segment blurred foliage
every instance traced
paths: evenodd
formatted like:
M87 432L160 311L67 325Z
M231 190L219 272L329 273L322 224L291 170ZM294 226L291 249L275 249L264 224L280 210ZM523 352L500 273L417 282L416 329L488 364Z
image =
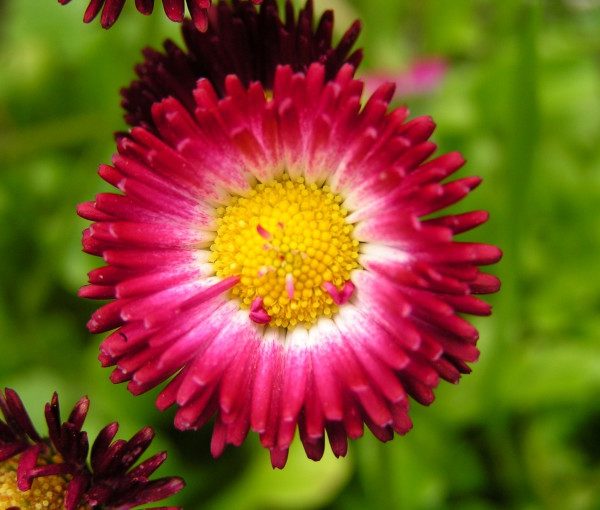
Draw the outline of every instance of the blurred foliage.
M446 59L450 71L436 92L397 100L409 103L414 115L432 114L439 126L434 138L442 150L461 150L470 161L464 172L481 175L486 182L458 209L488 208L492 219L472 237L501 245L506 255L497 269L505 285L494 299L495 315L480 322L482 358L457 389L443 384L431 409L413 406L414 431L383 446L370 436L352 444L348 459L335 460L329 452L321 463L308 462L296 446L284 472L273 472L254 435L239 450L228 449L222 459L213 462L208 451L210 431L177 434L170 425L172 415L155 411L152 394L133 399L123 386L113 386L96 361L98 339L86 333L85 322L96 305L78 299L75 293L96 261L80 252L80 232L86 223L75 216L74 205L107 188L94 173L98 163L109 161L114 148L112 133L124 128L119 105L118 88L131 80L143 45L158 46L166 36L179 39L178 28L158 13L146 18L135 13L130 1L121 20L109 32L80 22L84 1L62 8L53 0L0 0L0 385L16 387L40 423L42 405L56 388L67 407L85 392L92 398L91 431L118 417L124 437L148 422L159 430L156 448L169 448L170 459L160 472L184 475L189 487L172 501L191 509L445 509L482 510L507 508L581 510L600 508L600 270L598 260L600 249L600 5L594 0L429 0L418 2L395 0L316 0L318 10L335 7L339 30L358 16L365 22L361 43L367 54L362 76L379 69L399 74L414 61L431 56Z

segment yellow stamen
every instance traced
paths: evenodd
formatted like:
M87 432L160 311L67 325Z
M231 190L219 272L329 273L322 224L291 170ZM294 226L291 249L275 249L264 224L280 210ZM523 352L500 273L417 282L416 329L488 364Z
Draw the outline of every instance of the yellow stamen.
M15 507L24 510L64 510L64 496L68 481L68 478L61 476L54 476L42 477L34 479L31 489L27 491L20 491L17 487L17 477L16 473L19 456L7 461L0 463L0 508L3 509ZM81 510L88 507L82 507Z
M239 275L241 280L231 291L232 296L239 299L243 307L249 308L256 297L262 298L264 308L271 318L271 325L289 328L298 324L311 325L321 317L330 317L336 313L338 307L323 286L326 281L341 289L350 278L351 271L358 267L358 254L359 242L352 236L353 226L345 221L348 212L341 206L342 198L325 186L305 183L303 178L292 179L285 173L280 179L257 185L244 197L233 197L228 205L217 210L217 235L211 247L211 260L219 277Z

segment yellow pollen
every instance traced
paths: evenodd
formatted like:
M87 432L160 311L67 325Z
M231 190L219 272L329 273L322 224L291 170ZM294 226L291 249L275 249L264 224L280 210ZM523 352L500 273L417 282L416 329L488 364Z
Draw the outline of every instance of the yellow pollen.
M221 277L240 276L240 281L231 291L232 296L238 299L244 308L249 308L257 298L261 298L264 309L271 318L270 326L290 328L299 324L308 325L315 323L319 318L333 316L339 308L322 284L329 282L341 290L350 279L351 272L358 267L359 241L353 238L353 226L346 222L347 211L342 207L342 197L332 192L329 187L305 183L303 178L292 179L285 173L280 179L257 185L244 197L233 197L228 206L217 208L217 235L211 247L211 258L216 274Z
M64 510L64 495L69 479L62 476L51 476L35 478L29 491L20 491L17 487L17 477L16 473L19 457L16 457L0 463L0 509L15 508L22 510ZM80 510L84 510L88 507L80 507Z

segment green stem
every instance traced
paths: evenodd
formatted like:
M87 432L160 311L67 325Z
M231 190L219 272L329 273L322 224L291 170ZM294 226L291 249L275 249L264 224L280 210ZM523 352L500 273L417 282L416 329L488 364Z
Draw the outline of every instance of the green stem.
M391 481L390 457L393 453L393 445L383 444L373 437L367 429L364 437L352 445L356 451L358 475L366 500L371 508L395 508L390 500L392 479Z
M498 268L502 282L502 289L498 297L496 310L497 336L485 355L489 360L483 396L488 403L486 418L488 437L493 452L498 461L497 465L500 485L505 488L509 487L517 502L523 503L527 493L523 464L515 438L510 428L511 420L498 389L507 363L518 357L517 350L524 331L524 317L522 281L522 247L527 229L539 128L539 115L537 77L537 33L541 8L539 2L535 1L516 1L512 8L512 15L508 25L503 29L513 33L516 45L515 61L507 71L511 73L509 96L511 105L505 118L506 156L503 168L505 200L502 221L501 246L505 255Z

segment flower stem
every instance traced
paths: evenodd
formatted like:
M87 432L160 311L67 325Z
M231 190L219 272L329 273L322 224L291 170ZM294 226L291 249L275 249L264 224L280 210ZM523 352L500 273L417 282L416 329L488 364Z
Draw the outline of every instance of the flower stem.
M496 337L485 353L488 363L482 390L487 403L486 420L488 440L497 459L499 485L510 490L517 502L522 502L526 489L526 481L522 464L507 408L502 400L502 389L507 383L503 372L518 348L517 341L522 338L524 326L523 280L522 275L524 239L528 223L539 128L539 116L537 74L537 34L541 8L537 0L528 1L516 0L511 3L511 14L504 29L514 34L515 49L513 61L507 71L511 76L508 93L509 105L504 122L506 157L502 167L505 199L501 216L503 259L498 267L503 287L498 297L496 312Z

